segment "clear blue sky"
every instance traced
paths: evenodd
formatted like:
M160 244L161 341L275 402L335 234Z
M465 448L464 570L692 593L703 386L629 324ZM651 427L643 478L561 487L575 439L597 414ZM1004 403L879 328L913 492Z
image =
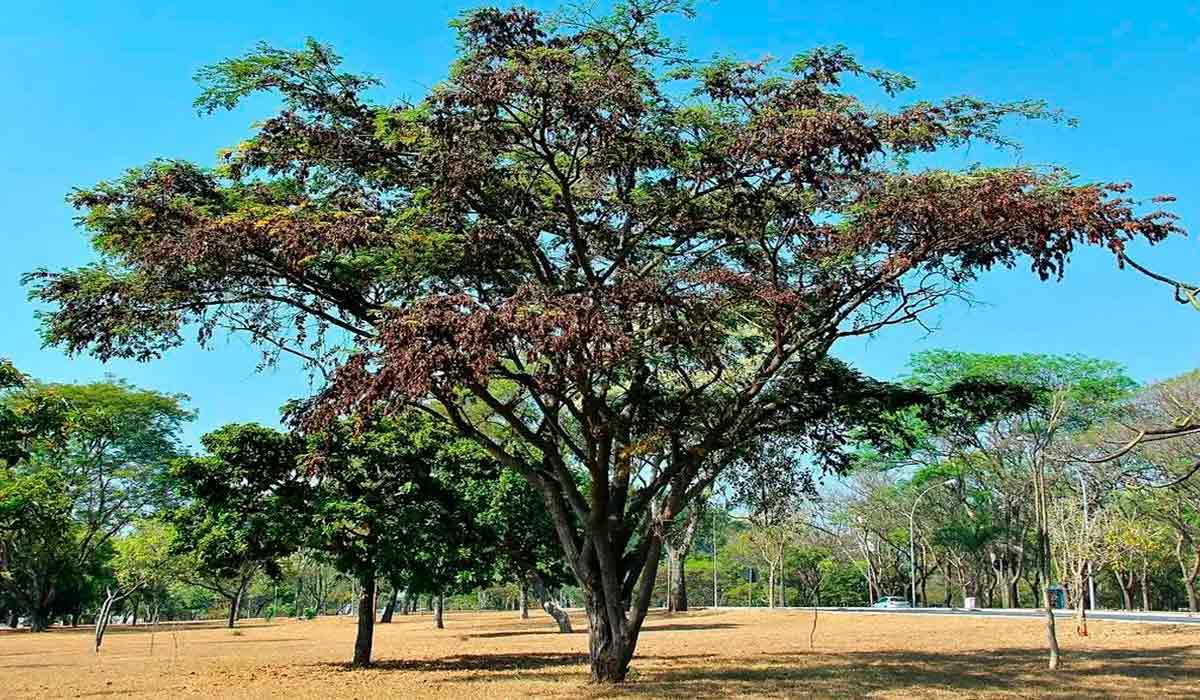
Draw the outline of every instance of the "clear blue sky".
M151 364L115 362L107 366L40 348L32 312L17 277L34 267L76 265L91 257L63 199L72 186L87 185L158 156L189 158L209 165L217 149L236 143L270 105L200 119L192 108L194 70L207 63L248 50L259 39L294 48L308 35L333 44L346 58L348 67L382 77L388 94L418 97L443 75L453 50L453 36L445 23L474 2L188 2L8 2L0 12L0 94L5 102L0 124L0 208L4 217L0 263L0 353L37 378L54 381L86 381L111 373L144 386L189 394L201 414L188 439L228 421L274 421L281 401L307 392L307 379L292 365L257 374L257 352L240 339L221 340L207 353L189 345ZM1040 125L1014 130L1026 143L1023 162L1064 164L1087 179L1133 181L1138 195L1175 194L1182 221L1200 236L1200 122L1200 2L975 2L965 3L724 0L700 3L700 17L671 27L701 57L718 51L756 59L768 54L785 59L816 44L844 43L867 63L910 74L919 81L916 97L934 99L964 92L995 100L1041 97L1080 119L1076 129ZM976 289L981 307L950 306L940 314L941 330L930 337L904 329L838 351L878 377L896 376L912 351L939 346L989 352L1077 352L1123 361L1139 381L1162 378L1200 366L1200 314L1172 304L1168 290L1128 272L1120 273L1103 251L1077 255L1064 283L1039 283L1024 269L990 274ZM1200 279L1200 242L1194 238L1136 256L1145 264L1187 278ZM952 158L950 165L969 165L978 154Z

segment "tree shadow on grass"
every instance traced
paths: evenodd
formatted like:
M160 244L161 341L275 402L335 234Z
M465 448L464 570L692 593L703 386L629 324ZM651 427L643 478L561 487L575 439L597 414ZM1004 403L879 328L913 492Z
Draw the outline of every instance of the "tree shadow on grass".
M587 654L577 653L548 653L533 652L527 653L466 654L432 659L381 659L374 662L371 668L378 670L393 671L437 672L462 672L536 670L586 664L588 660ZM316 666L350 671L353 667L347 663L322 662Z
M1058 673L1045 669L1046 652L1041 647L941 653L910 651L794 652L736 657L709 653L644 655L635 656L629 684L605 689L605 696L642 697L862 697L885 691L916 696L931 692L970 697L990 691L1029 697L1074 698L1084 695L1095 698L1142 696L1189 697L1182 689L1200 687L1199 645L1123 650L1069 650ZM530 652L467 654L430 659L382 659L374 663L373 670L441 674L440 682L488 682L514 673L524 680L586 682L587 654ZM349 671L349 664L324 662L316 666Z
M721 659L717 665L702 664L648 669L643 673L637 672L638 660L635 656L633 682L619 688L619 695L648 697L729 695L765 697L864 697L876 692L948 692L966 697L984 691L1014 692L1027 697L1127 697L1142 681L1200 683L1200 667L1181 667L1181 659L1194 655L1200 646L1159 649L1123 650L1074 650L1064 657L1062 669L1057 673L1046 670L1044 649L1009 649L964 654L911 652L792 653ZM1078 684L1091 676L1118 676L1130 681L1122 688L1080 688ZM1141 685L1148 695L1171 696ZM684 658L667 656L651 659L674 660Z
M239 630L268 628L278 626L279 622L270 622L263 620L241 620L234 628L229 628L224 620L206 620L202 621L180 621L176 622L166 621L157 624L147 623L132 625L117 623L110 623L105 632L106 637L112 635L147 634L153 633L168 634L173 631L181 633L202 630ZM42 632L32 633L26 628L11 631L16 634L59 635L90 635L94 633L94 623L86 623L77 627L63 626L53 626Z
M641 634L672 631L681 632L711 630L734 629L741 627L741 625L728 623L711 623L707 624L660 624L648 625L642 628Z
M292 642L308 642L312 639L301 637L267 638L236 638L212 640L211 643L219 644L236 643L251 643L268 644Z
M641 634L660 632L680 632L731 629L736 629L741 625L728 623L698 623L694 624L679 623L675 624L649 624L642 628ZM485 632L463 635L469 638L487 639L536 635L584 634L588 631L586 626L581 629L575 629L569 633L561 633L554 629L544 629L528 630L520 629Z
M586 630L573 629L572 632L566 633L560 632L554 629L540 630L519 630L487 632L464 635L469 638L487 639L536 635L565 635L584 634Z

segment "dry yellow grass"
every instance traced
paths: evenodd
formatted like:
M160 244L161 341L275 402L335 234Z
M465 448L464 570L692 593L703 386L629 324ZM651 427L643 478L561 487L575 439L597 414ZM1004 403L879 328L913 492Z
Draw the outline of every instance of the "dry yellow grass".
M462 699L528 697L875 697L879 698L1200 697L1200 628L1093 622L1089 638L1075 637L1069 619L1059 626L1066 655L1064 669L1056 675L1044 670L1041 626L1033 620L821 613L813 650L808 647L812 613L795 611L697 611L678 615L652 614L643 634L630 683L616 690L586 684L586 634L559 635L544 615L523 622L513 613L448 613L446 630L434 630L428 615L398 617L396 623L377 627L375 669L350 671L344 664L351 652L355 624L349 618L243 623L237 633L211 625L164 626L153 636L147 628L111 630L100 655L91 654L89 630L0 634L0 697L156 697L329 698L430 697Z

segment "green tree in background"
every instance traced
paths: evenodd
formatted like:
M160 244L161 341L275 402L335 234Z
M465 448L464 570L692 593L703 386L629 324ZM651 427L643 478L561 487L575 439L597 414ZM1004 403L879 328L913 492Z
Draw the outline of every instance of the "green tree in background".
M982 516L949 532L982 553L1001 523L1032 522L1035 538L1035 558L1045 614L1050 668L1057 668L1059 655L1050 587L1053 583L1050 535L1050 506L1062 464L1055 452L1064 442L1112 418L1137 385L1119 363L1073 355L1059 356L1034 354L996 355L940 350L918 354L911 361L910 383L927 391L938 392L965 381L983 381L1023 388L1031 399L981 426L964 424L965 429L940 431L931 442L935 450L959 459L960 465L981 464L1011 485L1022 483L1017 475L1026 474L1029 490L1008 498L1000 520L985 522ZM1006 552L1023 545L1024 540L1018 529L1004 533ZM990 498L978 492L980 507Z
M377 579L386 578L393 587L442 595L459 582L468 586L488 574L489 557L483 555L489 542L467 502L444 479L446 459L456 459L455 435L443 424L414 412L356 430L346 424L313 439L310 453L303 460L315 480L307 508L311 522L306 542L330 555L336 568L358 580L358 628L352 664L370 666L377 601ZM494 483L495 466L476 478ZM467 445L485 464L491 460L474 445Z
M33 630L44 630L63 590L80 595L83 575L98 565L97 557L119 533L137 519L163 506L170 497L168 464L184 452L178 436L182 425L195 415L183 407L185 397L141 389L116 380L76 385L41 384L25 381L3 398L4 416L0 418L0 430L16 431L24 436L5 452L19 459L5 466L0 476L10 509L15 539L9 539L0 567L11 568L10 584L16 597L31 614ZM20 533L24 523L37 529Z
M178 533L176 550L193 558L188 581L221 595L229 603L228 627L234 627L245 592L255 576L262 572L275 578L279 572L277 560L297 549L305 534L311 489L299 462L305 446L299 438L255 424L230 424L202 436L201 441L207 455L176 460L171 473L184 503L170 515Z
M115 583L107 588L105 598L96 617L94 642L95 650L99 652L115 603L136 594L148 594L156 599L165 593L166 587L182 574L184 564L175 547L176 531L170 523L155 519L144 519L136 522L129 533L114 542L115 555L112 560ZM150 616L153 622L157 620L157 614L153 612Z

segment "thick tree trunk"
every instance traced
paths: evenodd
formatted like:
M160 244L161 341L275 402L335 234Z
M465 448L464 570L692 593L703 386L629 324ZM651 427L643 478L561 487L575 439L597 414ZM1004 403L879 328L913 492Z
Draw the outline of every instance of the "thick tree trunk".
M15 609L10 609L8 615L7 622L8 626L12 629L17 629L19 625L19 612Z
M373 575L368 575L361 579L358 613L357 632L352 665L356 667L368 667L371 663L376 603L376 582Z
M591 682L599 684L611 684L623 682L627 675L636 640L631 643L619 630L613 630L603 605L588 600L587 610L589 625L589 649L591 664Z
M521 619L529 619L529 598L527 586L522 585L520 588L519 595L520 615Z
M439 594L433 598L433 612L435 628L440 629L444 629L443 615L444 607L444 594Z
M43 632L47 631L51 622L51 614L53 603L56 597L56 587L53 581L43 581L38 594L34 600L30 612L30 631L35 632Z
M670 568L671 584L671 593L668 607L671 611L684 612L688 611L688 601L686 587L686 580L682 558L677 549L673 554L673 561Z
M40 606L34 609L31 613L30 620L30 630L33 632L43 632L47 631L50 623L50 619L49 610Z
M701 512L700 508L692 507L685 527L679 538L666 538L663 545L666 550L669 564L668 569L668 588L669 592L668 609L672 611L684 612L688 610L688 603L686 589L685 565L688 553L694 541L697 528L700 520Z
M1151 611L1150 596L1150 590L1148 574L1146 567L1143 567L1140 577L1140 586L1143 610L1147 611Z
M1134 608L1132 589L1135 583L1135 576L1133 571L1130 571L1127 580L1121 571L1115 569L1114 575L1122 594L1124 610L1133 610Z
M380 620L380 624L387 624L392 622L394 612L397 605L399 592L397 587L393 586L390 595L390 597L385 607Z

